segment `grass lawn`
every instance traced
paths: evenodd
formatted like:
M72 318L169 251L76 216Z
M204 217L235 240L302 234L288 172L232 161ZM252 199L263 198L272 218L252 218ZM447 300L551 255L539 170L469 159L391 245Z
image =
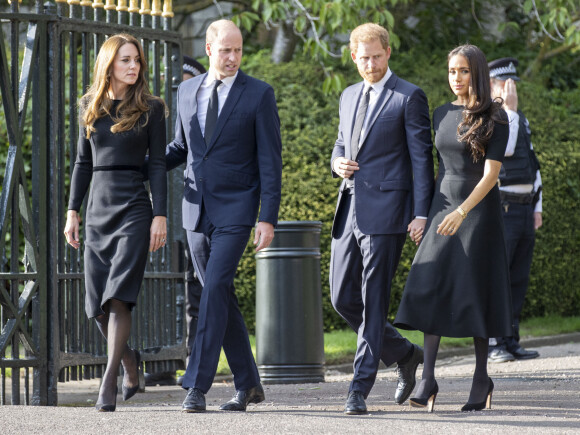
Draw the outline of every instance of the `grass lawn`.
M534 337L555 335L580 331L580 316L571 317L551 316L527 319L520 324L520 333L522 337ZM327 365L333 365L352 362L355 354L357 337L355 333L350 330L340 330L324 334L325 360ZM440 349L472 346L472 338L452 338L442 337ZM400 330L401 334L415 344L423 346L423 336L421 332ZM223 351L221 352L217 375L223 375L231 373ZM253 352L255 357L255 336L249 336ZM6 368L6 376L11 377L11 368ZM9 348L5 355L10 355ZM183 371L178 371L178 374L183 374Z
M554 335L580 331L580 316L576 317L548 316L528 319L522 322L520 326L520 335L523 337L534 337ZM324 334L325 360L327 365L332 365L352 362L355 354L357 337L353 331L349 330L340 330ZM443 337L441 340L440 349L447 349L457 347L463 347L472 346L473 342L472 338L453 338ZM421 346L423 345L423 334L418 331L408 331L400 330L401 334L412 342ZM230 373L224 353L222 351L218 368L218 374L228 374ZM255 336L250 336L251 343L253 352L255 357Z

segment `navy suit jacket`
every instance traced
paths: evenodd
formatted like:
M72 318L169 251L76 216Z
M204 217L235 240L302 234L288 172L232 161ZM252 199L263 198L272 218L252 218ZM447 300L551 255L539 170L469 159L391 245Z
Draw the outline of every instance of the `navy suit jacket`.
M423 216L427 218L434 188L434 180L432 148L428 102L425 94L420 88L392 74L385 86L370 116L356 159L360 169L354 173L354 198L357 223L363 234L389 234L404 233L414 216ZM345 157L351 161L351 139L357 108L362 92L364 81L344 89L340 102L340 119L338 136L332 155L331 162L338 157ZM345 183L343 179L339 193L336 216L340 210ZM334 177L339 176L333 172Z
M197 93L207 74L200 75L184 82L178 88L175 138L166 148L167 170L172 169L185 162L183 210L183 225L185 229L194 231L199 220L202 203L212 224L217 227L237 225L254 226L260 209L259 220L276 225L281 197L281 173L282 167L280 125L274 93L271 86L239 71L221 111L210 143L206 146L197 117Z

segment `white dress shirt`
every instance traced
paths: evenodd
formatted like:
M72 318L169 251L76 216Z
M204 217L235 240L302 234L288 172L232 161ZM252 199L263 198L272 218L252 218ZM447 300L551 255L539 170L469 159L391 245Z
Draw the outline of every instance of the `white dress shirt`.
M197 95L197 104L198 108L197 112L199 124L203 135L205 135L205 126L207 110L209 101L216 80L214 70L210 68L206 77L199 89ZM238 72L233 76L224 78L218 88L218 118L224 105L235 80L238 74Z

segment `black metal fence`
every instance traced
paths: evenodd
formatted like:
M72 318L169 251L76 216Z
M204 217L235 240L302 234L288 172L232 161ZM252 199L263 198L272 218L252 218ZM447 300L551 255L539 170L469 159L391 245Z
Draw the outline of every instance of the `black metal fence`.
M160 0L148 1L131 0L128 7L125 0L90 1L69 0L44 3L38 0L33 11L20 10L17 0L12 0L10 12L0 13L0 87L4 118L0 120L0 156L5 162L0 204L0 404L57 405L57 381L88 379L100 376L106 363L106 345L95 325L84 314L83 248L76 251L66 244L63 235L70 177L75 159L78 127L77 101L89 84L95 59L101 45L108 35L127 31L141 40L149 66L148 76L152 92L164 98L173 115L176 88L181 80L181 41L178 34L170 31L172 13L170 0L166 0L162 11ZM168 244L163 250L150 256L140 298L133 315L132 346L141 350L148 371L172 371L183 366L186 358L183 265L184 237L179 212L182 190L181 175L175 171L168 175L169 199ZM174 117L168 117L168 136L173 134Z

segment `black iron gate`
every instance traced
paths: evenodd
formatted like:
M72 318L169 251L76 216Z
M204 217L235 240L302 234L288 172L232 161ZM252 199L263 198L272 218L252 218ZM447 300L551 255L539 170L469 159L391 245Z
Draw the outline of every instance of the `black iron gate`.
M0 88L4 117L0 116L0 157L5 163L0 204L0 404L57 405L57 381L88 379L100 376L106 363L106 346L95 325L84 315L84 284L82 248L78 252L66 245L62 233L64 226L70 176L75 158L78 127L77 101L89 84L96 54L107 35L127 31L141 40L149 65L148 75L152 92L164 98L172 114L168 119L168 136L173 134L175 93L181 78L181 41L178 34L170 31L172 13L170 0L166 0L161 11L161 1L131 0L105 1L73 0L42 3L38 0L33 11L20 10L18 2L13 0L8 13L0 13ZM184 244L180 213L182 182L180 175L174 171L168 177L169 188L168 245L161 251L150 256L140 298L133 316L132 347L140 349L149 371L170 371L183 367L186 356L184 314L183 252Z

